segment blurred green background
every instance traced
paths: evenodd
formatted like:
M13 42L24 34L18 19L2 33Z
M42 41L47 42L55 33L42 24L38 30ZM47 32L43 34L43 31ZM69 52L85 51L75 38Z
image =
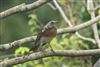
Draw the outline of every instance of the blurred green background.
M0 44L3 44L12 42L19 39L34 35L38 34L37 33L43 25L45 25L48 21L53 20L54 20L58 21L57 26L59 28L61 28L68 27L68 26L63 19L60 14L58 10L56 9L50 8L52 7L47 4L44 5L34 10L29 11L25 12L15 13L17 14L12 15L2 19L0 19ZM43 64L38 60L26 62L25 63L12 66L13 67L90 67L92 63L93 65L97 59L100 58L100 56L96 55L98 56L93 57L92 61L91 58L92 57L78 57L74 58L70 57L54 57L44 58L45 64ZM86 8L86 0L58 0L61 6L65 12L66 16L70 19L73 25L76 25L86 21L90 20L90 16ZM53 39L51 43L53 48L56 50L65 50L63 49L70 50L78 50L83 49L81 50L88 49L93 49L98 47L90 42L84 41L79 38L74 34L70 33L66 33L57 36ZM23 55L26 51L27 53L30 47L31 49L32 43L28 43L23 45L18 48L14 48L9 50L10 51L5 51L1 52L0 50L0 59L3 60L5 58L9 57L9 58L18 56ZM24 3L29 4L38 0L0 0L0 12L1 12L14 6ZM80 31L78 32L84 36L93 38L93 33L91 28L87 28ZM100 5L100 1L98 0L94 0L94 5L96 6ZM96 11L96 15L99 15L100 13L100 9L97 9ZM100 20L98 24L99 33L100 35L100 28L99 30L100 24ZM49 47L45 49L48 49L49 51Z

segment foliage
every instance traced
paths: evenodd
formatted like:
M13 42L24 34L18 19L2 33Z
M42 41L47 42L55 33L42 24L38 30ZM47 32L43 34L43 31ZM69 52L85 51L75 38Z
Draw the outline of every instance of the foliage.
M65 58L67 57L48 57L50 58L45 58L43 59L45 63L46 64L41 64L39 60L35 61L37 60L33 61L31 61L23 63L23 64L15 66L17 65L13 66L15 67L22 67L20 66L26 67L30 66L31 67L33 66L38 67L43 67L41 66L46 67L52 67L50 66L55 67L72 66L73 65L77 67L80 67L80 65L82 62L84 67L84 64L87 65L89 64L86 64L82 58L74 58L72 61L72 58L67 58L69 57ZM84 48L84 49L88 49L88 48L87 44L80 39L76 36L74 35L69 36L71 37L67 37L70 35L64 34L61 36L57 36L50 42L52 43L50 43L54 50L62 50L66 49L67 50L71 49L75 50L73 49L78 50ZM29 20L29 24L33 30L33 32L36 32L36 28L38 28L38 24L37 26L36 21L33 21L37 18L36 17L35 15L32 16L31 14L32 18ZM26 54L24 53L29 51L29 49L25 47L20 47L20 48L16 50L15 55L17 56ZM48 50L50 50L50 47L47 45L45 49Z
M29 24L31 33L32 33L34 34L33 35L37 33L36 31L40 28L39 24L38 26L36 22L38 22L37 16L34 14L33 15L29 15L30 19L31 18L28 23ZM35 33L33 33L33 32L34 32Z
M65 22L61 16L58 10L54 10L49 6L47 4L45 5L40 7L33 11L32 11L25 13L24 12L20 14L20 12L18 15L14 15L6 19L3 19L1 23L0 24L2 24L2 30L0 30L0 39L3 41L0 43L5 43L9 42L22 38L32 35L36 35L37 33L42 27L44 25L49 21L51 20L55 20L58 21L57 26L58 28L62 28L67 27L66 23ZM48 57L43 59L45 63L46 64L43 64L39 61L41 60L34 60L26 62L21 64L15 65L12 67L89 67L91 60L90 61L89 57L78 57L74 58L70 57ZM59 0L59 3L61 7L62 7L66 14L66 15L71 21L73 25L76 25L89 20L90 18L90 16L86 8L86 4L85 0L66 0ZM79 38L74 34L68 33L64 33L66 34L57 35L50 43L54 50L81 50L88 49L92 46L89 45L92 43L84 41ZM25 46L26 47L21 46L21 47L15 50L15 56L21 56L27 54L29 52L29 48ZM5 8L2 8L2 10L6 9L6 7L7 6L8 6L7 8L12 7L10 6L13 5L13 6L22 2L23 1L24 3L24 0L12 0L12 2L8 0L9 1L6 1L4 0L5 7ZM92 37L93 36L93 32L92 34L91 29L87 28L88 29L82 30L79 32L84 36ZM50 50L50 48L47 44L46 46L44 46L46 50ZM96 15L100 15L100 9L98 9L96 13L98 14ZM14 53L13 49L11 49L11 52L9 52L7 51L8 54L13 53ZM100 26L100 20L98 26L99 28ZM31 44L27 44L28 47ZM93 45L92 47L96 46L93 44L92 44ZM32 3L30 0L26 0L29 1ZM2 2L3 0L0 0ZM99 4L98 0L96 0L98 2ZM100 34L100 29L99 32ZM0 54L2 55L1 52ZM30 2L26 2L28 3ZM17 16L17 20L16 18ZM8 5L9 3L9 6Z
M29 48L25 47L21 47L17 49L16 48L15 55L16 56L20 56L24 55L24 54L29 52Z

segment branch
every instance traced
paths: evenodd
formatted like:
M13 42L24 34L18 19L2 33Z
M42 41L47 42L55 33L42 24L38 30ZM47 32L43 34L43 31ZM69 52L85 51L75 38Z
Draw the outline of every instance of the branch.
M93 24L100 20L100 15L94 18L89 21L83 23L75 26L74 27L62 28L57 30L57 34L68 33L76 32L77 31L85 28L88 27ZM33 36L25 38L18 40L17 40L11 43L7 44L1 44L0 47L0 51L5 50L7 50L11 48L16 46L16 47L21 45L22 44L29 42L31 42L35 40L36 36Z
M53 4L54 3L56 7L59 11L61 15L65 21L69 26L73 26L70 21L66 16L63 10L57 2L56 0L53 0Z
M95 12L93 2L92 0L90 1L91 0L87 0L87 9L91 16L91 19L95 18ZM100 48L100 40L98 31L96 22L95 24L92 25L92 27L94 35L95 40L99 48Z
M92 44L96 44L96 42L93 38L85 37L79 34L79 32L74 33L80 38L84 40L84 41L88 41L94 43Z
M81 24L77 25L73 27L71 27L60 29L57 31L60 33L66 33L78 31L87 27L88 27L93 24L100 20L100 15L86 22L84 22Z
M98 5L94 10L100 9L100 5Z
M57 2L58 1L54 0L53 1L55 5L59 11L61 15L67 24L71 27L74 26L70 23L72 22L68 19L63 10ZM75 34L80 38L86 41L89 41L95 44L96 44L95 40L91 38L85 37L81 35L77 32Z
M0 47L0 51L5 50L7 50L13 47L17 47L25 43L32 42L36 39L36 36L30 36L32 37L28 37L18 40L14 41L11 43L5 44L1 44Z
M48 4L53 10L57 10L57 9L52 3L48 3Z
M44 4L52 0L39 0L35 2L34 2L31 4L26 5L25 3L21 4L11 8L0 13L0 18L3 18L16 13L26 11L37 8L38 7L39 7Z
M59 56L72 57L86 56L90 56L100 54L100 49L95 49L91 50L55 50L54 52L52 51L46 51L42 52L42 51L30 54L23 56L10 59L0 62L0 67L4 67L13 65L23 63L27 61L41 59L39 58L43 58L55 56Z

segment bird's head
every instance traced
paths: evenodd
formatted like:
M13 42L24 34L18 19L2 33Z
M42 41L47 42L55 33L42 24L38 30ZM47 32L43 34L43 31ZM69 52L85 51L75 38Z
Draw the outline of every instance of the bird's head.
M56 22L58 21L51 20L53 21L49 21L47 25L47 27L52 28L52 27L56 27Z

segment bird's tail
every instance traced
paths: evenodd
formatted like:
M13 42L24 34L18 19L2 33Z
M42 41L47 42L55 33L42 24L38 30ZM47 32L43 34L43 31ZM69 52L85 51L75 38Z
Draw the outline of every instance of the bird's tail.
M35 44L34 44L30 50L30 51L34 51L38 50L38 49L40 45L41 44L37 43Z
M37 52L40 46L40 44L38 42L36 45L35 43L33 47L32 45L32 49L31 47L30 51L34 51L35 52L36 50ZM44 65L44 61L42 57L40 60L39 58L39 63L43 65Z
M29 50L32 51L36 51L38 48L38 46L34 46Z

